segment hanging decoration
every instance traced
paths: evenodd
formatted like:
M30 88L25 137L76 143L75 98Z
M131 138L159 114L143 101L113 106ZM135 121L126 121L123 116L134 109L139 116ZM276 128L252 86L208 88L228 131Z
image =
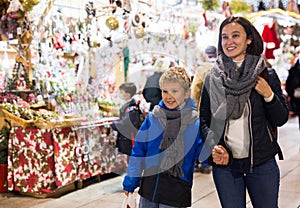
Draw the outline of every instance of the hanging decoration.
M4 89L8 91L15 90L22 90L22 91L26 90L30 90L32 87L29 80L28 74L22 62L16 62L13 69L12 76L11 78L7 77L5 87L6 85L6 89Z
M28 11L32 11L33 7L37 5L39 2L39 0L20 0L20 3L21 1L23 7L25 11L30 12Z
M20 50L27 50L33 38L31 30L30 22L27 16L27 12L32 10L33 6L38 4L40 2L37 0L13 0L9 1L5 0L0 1L0 7L1 5L0 14L1 19L0 24L0 34L2 40L7 40L18 39L18 46L16 46L16 50L21 54Z
M144 37L145 36L145 32L144 28L140 27L142 28L134 27L132 27L132 31L135 37L135 38L139 39Z
M106 20L106 25L110 30L114 30L118 29L119 25L119 21L115 18L117 17L110 16L112 17L108 17Z
M32 11L33 7L37 5L39 2L39 0L19 0L18 2L21 4L24 10L25 11L27 12ZM6 8L7 10L8 4L9 6L10 2L12 2L16 3L16 1L6 0L0 0L1 9Z
M8 16L11 18L16 19L20 18L24 16L24 10L21 3L17 0L12 0L10 3L8 8L6 12L7 12Z
M276 28L276 24L274 21L271 28L266 24L262 33L262 37L264 42L265 42L266 47L265 49L264 56L268 59L275 59L275 57L273 53L274 51L275 50L280 48L280 40L279 40Z

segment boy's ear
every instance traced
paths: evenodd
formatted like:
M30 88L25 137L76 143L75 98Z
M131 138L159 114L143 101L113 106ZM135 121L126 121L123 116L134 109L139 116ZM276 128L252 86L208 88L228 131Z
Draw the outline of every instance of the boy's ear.
M185 98L186 99L188 99L191 95L191 89L189 89L186 91Z

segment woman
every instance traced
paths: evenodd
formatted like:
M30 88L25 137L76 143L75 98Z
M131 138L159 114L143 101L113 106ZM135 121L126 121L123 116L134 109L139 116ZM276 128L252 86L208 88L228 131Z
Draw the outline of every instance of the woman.
M273 208L278 207L278 195L280 175L275 155L281 153L273 127L281 126L288 121L288 108L281 88L280 81L275 71L271 70L266 76L262 77L265 67L265 62L262 55L263 49L263 41L260 35L253 25L246 18L233 16L224 20L220 26L218 45L218 58L205 80L205 85L200 106L200 115L202 136L205 140L205 147L211 147L213 153L209 159L213 167L213 177L220 201L223 208L237 208L246 207L246 190L248 191L253 207Z

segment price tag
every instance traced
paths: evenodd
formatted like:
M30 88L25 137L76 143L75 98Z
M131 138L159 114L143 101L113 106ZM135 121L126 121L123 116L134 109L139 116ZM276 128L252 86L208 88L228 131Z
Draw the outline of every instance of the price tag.
M20 35L21 35L21 31L22 33L21 28L22 27L17 27L17 34Z
M7 48L7 41L0 41L0 50L6 50Z
M9 40L12 40L13 38L13 34L11 33L10 32L8 36Z

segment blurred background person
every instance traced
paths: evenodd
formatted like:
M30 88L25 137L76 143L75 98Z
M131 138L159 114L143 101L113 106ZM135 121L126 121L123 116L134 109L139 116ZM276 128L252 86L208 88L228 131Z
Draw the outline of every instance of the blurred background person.
M150 106L150 111L152 111L155 105L157 105L160 101L162 99L161 90L159 86L159 80L164 71L169 68L170 64L170 62L164 58L165 57L161 55L158 59L156 58L152 60L153 62L152 64L154 69L154 73L147 78L145 85L143 89L142 93L146 101L151 103Z
M203 61L195 71L191 87L191 96L195 101L198 110L199 112L199 108L201 97L203 86L204 81L206 76L209 72L213 65L217 57L217 48L211 45L206 48L204 52ZM211 173L211 166L207 163L205 162L201 163L197 160L195 168L195 171L207 174Z
M135 136L141 125L146 114L147 114L147 110L144 105L145 101L142 96L136 94L137 88L135 84L131 82L124 82L119 86L120 96L126 102L122 106L119 111L120 119L116 121L111 124L112 129L117 132L116 146L119 152L125 154L129 156L131 155L132 146L134 145L134 140Z
M290 99L290 109L294 115L298 116L299 124L299 131L300 129L300 67L299 58L294 65L290 68L288 76L286 82L286 91ZM298 92L297 90L298 88Z

